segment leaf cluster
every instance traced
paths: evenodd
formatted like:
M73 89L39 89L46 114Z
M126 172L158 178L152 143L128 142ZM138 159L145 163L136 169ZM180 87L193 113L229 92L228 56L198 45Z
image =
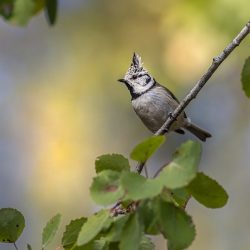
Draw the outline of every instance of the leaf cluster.
M128 160L123 155L117 154L103 155L97 158L95 163L96 175L93 180L90 190L91 196L97 204L105 206L117 204L111 208L104 208L87 218L83 217L71 221L66 227L61 243L64 249L69 250L112 250L116 249L127 250L154 250L154 245L150 238L155 235L162 235L166 239L169 250L179 250L184 249L191 245L195 237L195 226L191 217L185 210L188 200L192 197L204 206L211 208L220 208L226 204L228 196L224 189L214 180L203 173L197 171L201 156L201 145L193 141L188 141L180 146L169 163L164 166L155 178L146 178L137 173L132 171ZM14 209L7 208L0 210L0 242L15 243L24 228L24 219L21 213ZM146 161L165 141L165 136L154 136L147 139L135 147L130 154L131 158L141 163ZM45 249L55 236L61 220L61 215L57 213L46 225L42 234L42 249ZM30 245L26 245L28 249L32 249Z
M187 141L176 151L171 162L167 164L155 178L146 178L130 170L129 162L124 156L116 154L99 156L96 161L96 171L97 175L93 180L90 190L91 195L94 201L100 205L107 206L119 201L114 208L100 211L103 220L98 219L99 223L95 221L100 215L99 213L87 219L80 231L76 244L72 249L77 246L84 250L88 245L100 240L105 243L103 249L111 249L116 242L116 249L141 249L142 242L146 245L146 249L154 249L153 244L150 240L150 236L161 234L167 239L168 249L185 249L191 244L195 237L195 227L193 222L191 216L186 213L185 207L191 196L204 206L211 208L219 208L224 206L228 200L228 196L223 188L214 180L203 173L197 171L201 155L201 145L193 141ZM153 136L136 146L130 154L131 158L139 162L145 162L160 146L165 140L165 136ZM94 230L95 232L91 239L85 235Z

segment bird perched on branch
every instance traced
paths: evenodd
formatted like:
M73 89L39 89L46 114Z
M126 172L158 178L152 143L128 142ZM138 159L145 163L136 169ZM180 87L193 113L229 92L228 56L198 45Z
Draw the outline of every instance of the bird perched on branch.
M176 108L180 104L178 100L170 90L156 82L156 81L143 66L141 58L138 54L134 53L131 65L125 75L123 79L119 79L118 81L124 83L127 87L130 92L132 99L132 105L136 113L148 129L154 133L160 128ZM187 130L203 141L206 141L207 138L211 137L211 134L191 123L191 119L187 116L185 112L182 112L177 118L171 126L169 131L174 131L180 134L184 134L185 133L183 129Z

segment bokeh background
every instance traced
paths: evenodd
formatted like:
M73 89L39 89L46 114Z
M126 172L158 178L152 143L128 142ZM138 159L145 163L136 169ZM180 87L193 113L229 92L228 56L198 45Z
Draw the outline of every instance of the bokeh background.
M40 249L42 227L51 216L58 212L63 213L63 227L70 219L89 215L98 208L90 199L89 188L94 172L94 159L101 154L115 152L129 156L132 147L150 134L135 115L130 104L130 97L126 88L115 80L123 76L129 65L134 50L141 55L147 68L159 82L170 88L180 99L185 95L211 63L211 59L225 47L249 19L250 0L213 0L209 1L193 0L158 0L154 1L132 0L123 1L77 0L71 1L61 0L57 24L53 28L48 26L42 13L33 18L26 28L19 28L0 20L0 207L16 207L26 216L26 228L18 243L19 249L25 249L26 243L30 243L34 249ZM240 74L245 58L250 55L250 41L248 37L238 49L226 60L199 95L189 106L187 111L196 123L205 128L213 134L213 138L203 144L203 156L200 168L223 185L230 195L229 203L223 208L218 210L209 210L191 200L188 206L188 212L193 216L197 231L196 239L189 250L221 250L250 249L250 200L249 195L250 181L250 101L245 97L240 84ZM188 133L184 136L169 134L165 144L149 162L148 167L151 173L169 159L177 146L188 138L195 139ZM166 249L164 240L159 237L154 240L158 250ZM0 244L0 250L13 249L13 246ZM60 245L59 235L51 250Z

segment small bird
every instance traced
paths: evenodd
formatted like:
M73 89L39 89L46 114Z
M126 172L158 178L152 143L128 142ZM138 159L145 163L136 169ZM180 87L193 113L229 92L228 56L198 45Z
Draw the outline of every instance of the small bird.
M126 73L124 78L118 80L126 85L131 95L132 99L131 99L133 108L146 127L152 132L155 133L164 123L176 108L180 104L178 100L170 90L156 82L156 81L143 66L141 58L138 54L134 53L131 65ZM174 131L180 134L184 134L185 133L183 129L186 129L197 137L202 141L206 141L207 138L211 137L211 134L200 128L191 122L191 119L187 116L185 112L182 112L170 127L170 131Z

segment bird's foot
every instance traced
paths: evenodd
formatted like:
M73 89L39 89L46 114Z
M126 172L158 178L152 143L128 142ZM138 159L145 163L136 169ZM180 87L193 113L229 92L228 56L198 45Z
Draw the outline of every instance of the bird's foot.
M175 119L173 120L177 121L177 119L173 117L172 112L170 112L169 111L168 116L171 120Z

